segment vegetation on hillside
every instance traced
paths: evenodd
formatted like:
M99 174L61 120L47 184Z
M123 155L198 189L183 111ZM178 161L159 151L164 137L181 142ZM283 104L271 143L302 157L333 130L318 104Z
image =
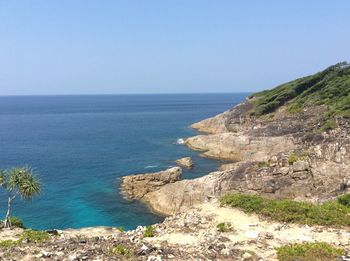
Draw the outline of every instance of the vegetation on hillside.
M256 195L232 194L228 194L221 198L222 203L234 207L239 208L248 213L255 213L280 222L287 222L313 225L344 226L350 226L350 207L347 206L347 198L343 197L338 201L331 201L321 204L314 204L307 202L301 202L290 200L276 200L264 198Z
M146 237L153 237L154 235L154 228L150 225L148 226L146 226L146 230L144 232L143 236Z
M346 252L342 249L333 247L330 245L325 243L321 243L315 242L317 243L310 243L296 244L284 246L277 248L277 256L280 261L292 261L296 260L303 261L323 261L338 260Z
M232 224L227 222L223 222L218 224L217 225L216 227L219 232L234 232L235 230L233 226L232 228Z
M12 227L25 228L24 224L22 220L23 219L21 219L17 217L10 217L10 222Z
M339 204L346 206L350 208L350 194L345 194L337 198Z
M9 239L9 240L0 241L0 248L9 248L21 245L23 242L28 243L28 242L35 243L42 243L47 241L52 237L47 232L43 231L35 230L29 230L31 229L23 231L23 232L18 240L13 240Z
M254 108L252 114L256 116L260 116L274 111L281 106L286 104L289 112L293 113L301 111L309 106L319 105L323 105L327 106L325 118L329 118L334 115L350 117L350 64L343 62L329 67L325 70L312 75L297 79L281 85L273 89L260 92L252 95L255 99L253 100Z

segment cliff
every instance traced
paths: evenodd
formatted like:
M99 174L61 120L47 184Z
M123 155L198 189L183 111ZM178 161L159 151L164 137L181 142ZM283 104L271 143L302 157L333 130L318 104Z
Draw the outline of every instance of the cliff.
M214 197L218 197L228 192L237 192L251 194L258 194L272 198L285 198L321 202L349 192L350 186L350 142L349 138L350 126L350 108L348 104L350 92L350 67L345 63L340 63L320 72L279 86L271 90L253 94L240 104L227 111L212 118L193 124L192 127L208 134L187 138L184 145L201 152L203 156L231 161L233 163L222 165L222 171L213 172L206 176L192 180L183 180L162 186L145 195L143 199L156 211L167 215L174 214L187 209L197 204L205 202Z

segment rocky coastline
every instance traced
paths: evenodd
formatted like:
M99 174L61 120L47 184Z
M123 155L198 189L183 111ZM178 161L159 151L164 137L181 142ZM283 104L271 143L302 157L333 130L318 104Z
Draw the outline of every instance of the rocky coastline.
M350 118L333 115L331 119L325 117L327 110L324 105L309 105L295 113L288 111L293 104L286 99L278 106L276 101L262 105L263 113L257 112L258 97L250 96L246 100L227 111L211 118L193 124L192 128L197 129L201 134L183 140L183 145L200 152L202 156L226 161L219 170L191 180L181 179L182 170L179 166L162 171L122 177L121 190L127 199L144 201L153 211L168 217L162 223L125 232L120 229L102 227L73 230L55 231L54 236L44 243L20 245L0 251L0 260L145 260L150 261L173 260L240 260L251 261L278 260L276 249L290 244L323 242L343 250L344 254L335 258L318 260L350 260L350 230L348 226L310 225L276 221L221 204L219 199L228 193L260 196L265 199L279 201L285 199L294 202L311 202L316 205L323 202L329 202L342 195L350 193ZM0 240L19 239L23 229L4 230L0 235ZM183 158L177 162L181 167L193 167L193 162L188 158ZM311 84L306 77L298 80L303 88L314 85L315 80L311 77ZM273 95L274 100L282 96ZM345 214L342 220L347 220Z
M268 120L250 118L245 110L251 108L249 98L247 100L222 114L195 124L191 126L207 133L185 139L184 144L192 149L200 151L203 156L232 162L222 166L221 171L216 171L202 177L191 180L178 180L157 185L147 193L141 199L157 212L166 215L172 215L221 196L228 192L233 192L262 195L267 197L281 199L285 198L318 202L328 200L350 191L350 146L349 135L350 125L348 121L341 122L338 129L309 136L309 128L318 125L317 112L323 108L314 108L294 116L287 115L282 109L274 114L273 118L267 115ZM300 126L300 121L304 122L305 126ZM163 176L162 172L153 175ZM124 184L122 189L127 190Z

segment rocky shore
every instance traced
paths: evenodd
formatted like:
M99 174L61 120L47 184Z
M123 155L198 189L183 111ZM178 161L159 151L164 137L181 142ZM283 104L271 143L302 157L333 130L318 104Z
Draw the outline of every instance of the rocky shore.
M350 144L349 137L350 123L346 121L339 122L339 127L329 132L310 133L310 128L318 125L317 112L323 109L314 108L294 116L290 116L281 109L272 116L267 115L268 120L250 118L244 109L251 108L249 99L230 110L213 118L197 123L192 126L204 131L210 131L211 134L200 135L186 139L184 144L191 148L202 151L202 155L208 157L228 160L232 162L222 166L221 170L193 180L179 180L163 183L159 187L157 183L142 199L156 211L166 215L172 215L213 198L221 196L228 192L235 192L251 194L258 194L272 198L285 198L321 202L349 192L350 188ZM306 125L301 128L300 121ZM127 190L127 186L123 185L123 189ZM164 175L159 173L151 175Z
M350 192L350 117L334 117L328 119L328 108L323 105L310 105L294 114L288 110L294 103L286 101L276 108L261 114L257 113L259 103L254 95L224 113L191 125L203 134L185 139L183 144L194 150L200 151L202 156L227 161L220 169L202 177L191 180L179 180L158 186L143 196L142 200L158 213L170 216L166 221L194 209L203 209L217 199L228 193L241 193L261 196L273 199L288 199L318 203L329 201L339 196ZM241 254L249 250L253 252L246 254L247 260L275 260L276 256L275 246L289 243L295 239L328 242L334 245L341 245L349 252L349 228L336 232L337 235L343 234L343 240L329 235L316 234L334 230L327 228L287 225L294 228L284 235L279 229L257 232L257 239L260 232L269 234L264 242L269 241L265 247L253 240L252 245L240 242L243 247L233 255L237 259L233 259L232 254L226 246L215 252L220 253L211 260L225 260L223 253L230 252L230 260L245 260ZM232 233L231 238L244 238L245 234L254 233L254 226L250 226L246 231L238 230L236 234ZM181 235L183 241L187 240L190 245L201 240L199 234L192 237ZM242 213L236 210L215 209L216 212L225 211L231 211L232 219L238 219ZM314 79L308 82L306 78L305 83L301 83L299 88L314 84ZM283 226L268 221L266 227ZM200 229L201 222L195 225L196 230ZM204 216L203 211L198 211L199 215ZM229 221L243 227L234 220ZM253 217L244 216L248 220ZM168 240L174 239L169 235ZM263 104L264 111L267 105ZM333 238L330 242L327 238Z

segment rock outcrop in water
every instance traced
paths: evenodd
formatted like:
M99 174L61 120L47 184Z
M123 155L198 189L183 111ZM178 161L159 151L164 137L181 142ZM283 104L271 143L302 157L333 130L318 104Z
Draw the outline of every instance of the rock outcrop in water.
M193 168L193 161L191 157L186 157L176 160L176 163L180 166L190 169Z
M278 124L275 120L263 126L249 129L242 132L228 132L206 135L202 135L187 139L185 143L192 148L203 151L202 155L220 159L232 160L237 163L226 164L224 171L211 173L207 176L192 180L183 180L163 187L152 194L150 204L160 212L167 214L172 214L190 207L201 202L205 202L208 198L220 196L228 192L237 192L262 195L274 198L286 198L319 201L330 199L338 195L349 192L350 174L350 147L347 123L330 132L326 132L308 137L308 133L300 132L285 134L285 130L278 136L275 130L268 136L270 128L268 124ZM162 202L152 202L152 198L162 198ZM289 120L290 128L294 128L293 121ZM299 125L300 121L295 119L294 124ZM295 130L300 128L295 125Z
M157 190L167 184L180 180L182 172L181 168L177 167L174 167L163 171L152 173L141 174L126 176L122 178L122 190L125 195L130 199L143 199L147 194Z

